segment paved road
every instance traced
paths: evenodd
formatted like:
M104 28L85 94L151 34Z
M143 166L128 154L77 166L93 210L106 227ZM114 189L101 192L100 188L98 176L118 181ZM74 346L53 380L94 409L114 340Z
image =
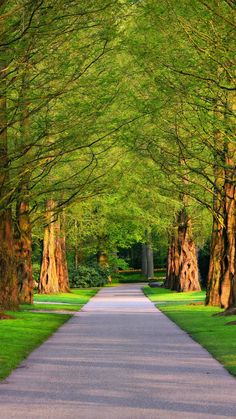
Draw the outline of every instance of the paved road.
M115 288L105 288L85 306L82 312L78 313L52 337L38 349L34 351L21 367L16 370L0 387L0 419L6 419L68 419L124 419L128 418L143 419L207 419L236 418L236 380L232 377L204 350L156 309L152 303L143 295L138 285L126 285Z

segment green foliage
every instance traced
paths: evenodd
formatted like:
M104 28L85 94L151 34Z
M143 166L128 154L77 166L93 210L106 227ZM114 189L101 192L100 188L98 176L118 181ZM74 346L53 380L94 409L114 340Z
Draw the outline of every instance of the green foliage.
M108 279L110 272L108 268L104 268L94 264L93 266L83 265L79 265L77 269L76 269L71 273L70 280L70 286L73 288L80 288L97 287L104 286L108 281Z

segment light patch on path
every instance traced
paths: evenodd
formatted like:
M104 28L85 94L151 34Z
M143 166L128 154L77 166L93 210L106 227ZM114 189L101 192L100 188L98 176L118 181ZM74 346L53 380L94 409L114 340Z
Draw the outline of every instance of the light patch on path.
M6 419L68 419L146 419L211 419L236 418L236 380L228 374L226 370L203 349L166 317L141 293L140 284L103 289L79 312L56 332L49 340L31 354L24 364L10 375L7 380L0 385L0 419Z

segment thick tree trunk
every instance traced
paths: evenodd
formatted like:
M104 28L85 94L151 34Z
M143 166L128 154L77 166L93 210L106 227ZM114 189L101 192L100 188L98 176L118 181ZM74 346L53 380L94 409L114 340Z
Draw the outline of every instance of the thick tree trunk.
M221 306L224 308L230 308L235 306L236 302L236 236L236 184L231 183L227 182L225 186L226 197L225 216L226 214L225 235L224 239L225 244L224 255L224 270L222 279L221 290Z
M14 236L14 243L16 259L16 267L18 282L19 301L22 303L26 303L33 304L33 288L34 284L33 280L32 263L32 244L31 225L29 215L29 206L27 198L26 200L27 193L25 191L24 196L25 200L20 200L17 202L16 215L15 229Z
M18 280L19 296L20 303L26 303L33 304L33 289L34 283L33 279L32 256L32 240L31 225L29 207L29 196L30 170L29 163L23 156L21 167L19 171L20 184L18 190L14 236L14 241L16 257L16 267ZM21 135L22 147L24 147L30 143L29 105L29 104L25 99L25 95L27 95L28 81L27 59L26 61L26 67L22 82L21 112L22 116L21 127Z
M55 203L52 199L47 201L46 208L47 206L47 215L46 213L47 224L45 228L43 246L43 252L39 286L39 293L46 294L51 294L61 292L69 292L69 281L67 265L66 254L65 236L63 231L61 229L60 217L56 220L55 211Z
M19 304L16 270L15 258L13 241L12 220L11 209L6 209L1 211L0 222L0 305L1 309L10 309L14 310L18 308Z
M218 216L218 220L214 219L213 228L211 254L208 282L208 288L206 300L206 304L220 306L226 309L236 306L236 147L234 141L222 141L222 134L216 131L216 140L222 142L222 155L225 159L222 163L222 168L218 169L216 179L217 195L215 192L214 211ZM228 103L226 103L226 109L234 111L236 106L235 94L232 98L228 97ZM226 115L224 123L231 122ZM222 118L222 114L219 116Z
M69 292L69 279L67 262L66 255L66 243L64 227L64 214L60 214L59 218L56 225L56 235L55 254L57 274L58 277L59 291L64 293Z
M174 234L171 238L171 240L168 251L167 270L167 274L164 283L164 287L166 288L173 289L175 278L178 277L179 272L178 271L178 263L176 267L174 262L178 261L179 257L178 252L176 256L175 253L178 248L177 240L178 236Z
M197 291L201 289L200 284L196 249L191 230L191 221L186 212L184 207L179 213L177 217L177 224L174 235L173 235L169 249L167 275L164 286L180 292Z
M213 224L211 244L210 263L209 265L208 282L206 298L206 304L213 306L220 306L221 302L220 303L221 285L222 275L223 269L224 245L224 228L222 224L218 219L214 217Z
M6 199L8 185L9 181L8 156L7 143L7 130L6 107L6 90L5 69L5 65L4 61L0 61L0 305L2 309L18 309L18 296L17 281L15 259L13 240L12 213L9 204L8 199Z
M41 269L40 276L38 291L43 294L51 294L59 292L59 285L55 255L56 251L56 229L54 215L55 202L52 200L48 200L46 204L47 213L46 214L46 218L47 224L44 231L43 250Z
M224 269L223 266L224 260L224 249L225 243L224 236L225 232L224 223L224 190L225 174L224 169L219 167L215 166L214 170L215 178L215 188L213 202L213 211L214 211L212 232L211 241L210 263L209 266L208 279L206 299L206 304L213 306L221 306L221 289L222 277Z
M236 147L235 143L230 143L227 150L225 183L224 187L225 195L225 206L224 210L225 218L225 226L224 249L224 270L222 279L221 294L221 306L225 308L230 308L236 306Z
M221 223L215 219L213 223L213 227L211 253L210 265L208 281L208 287L206 300L206 304L214 306L220 306L225 309L234 307L236 303L236 183L230 176L234 177L234 170L230 173L226 174L226 178L224 186L224 194L221 200L224 204L222 212L223 216L223 220Z

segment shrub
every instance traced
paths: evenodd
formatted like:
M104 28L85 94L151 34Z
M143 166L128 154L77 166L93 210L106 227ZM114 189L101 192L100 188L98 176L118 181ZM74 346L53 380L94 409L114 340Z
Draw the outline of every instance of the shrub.
M70 286L73 288L77 288L98 287L103 286L108 282L108 278L109 274L107 268L100 267L99 265L95 266L79 265L77 269L72 272L70 278Z

